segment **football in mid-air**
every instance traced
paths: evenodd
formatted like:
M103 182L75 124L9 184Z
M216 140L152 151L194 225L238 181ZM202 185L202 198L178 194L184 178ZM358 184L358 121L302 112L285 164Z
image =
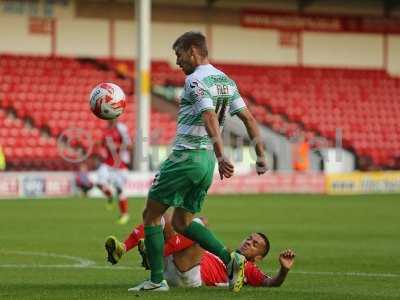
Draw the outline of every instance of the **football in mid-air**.
M117 85L112 83L102 83L93 88L90 94L90 107L92 112L99 118L106 120L111 120L116 118L120 116L124 111L126 104L126 98L125 94L121 88Z

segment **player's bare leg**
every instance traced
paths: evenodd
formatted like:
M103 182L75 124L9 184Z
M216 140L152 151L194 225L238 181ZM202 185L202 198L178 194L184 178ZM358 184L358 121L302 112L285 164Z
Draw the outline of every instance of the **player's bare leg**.
M111 189L111 188L104 184L97 184L97 186L102 192L106 197L107 199L106 209L108 210L112 210L113 208L113 195Z
M180 272L185 272L200 264L201 258L204 252L204 248L203 250L199 245L200 244L193 244L192 246L188 248L178 252L174 253L173 256L174 263Z
M130 218L128 210L128 199L123 192L122 188L118 187L116 189L117 191L119 208L120 212L120 217L117 221L117 223L122 225L126 224L129 220Z
M193 244L193 245L183 250L176 252L173 253L173 256L174 262L176 266L180 272L185 272L191 269L195 266L200 264L201 258L204 252L204 249L200 247L200 245L196 243ZM201 217L200 218L196 218L192 220L198 223L204 225L202 226L207 226L207 221L205 218Z

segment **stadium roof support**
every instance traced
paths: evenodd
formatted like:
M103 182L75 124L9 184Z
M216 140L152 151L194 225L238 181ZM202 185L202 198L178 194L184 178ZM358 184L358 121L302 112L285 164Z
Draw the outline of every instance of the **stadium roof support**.
M136 112L136 134L134 154L135 157L134 164L136 170L145 172L149 170L149 166L150 124L150 103L151 99L150 88L150 39L151 17L151 0L135 0L135 9L137 26L136 35L137 52L136 79L136 87L135 85L137 107Z

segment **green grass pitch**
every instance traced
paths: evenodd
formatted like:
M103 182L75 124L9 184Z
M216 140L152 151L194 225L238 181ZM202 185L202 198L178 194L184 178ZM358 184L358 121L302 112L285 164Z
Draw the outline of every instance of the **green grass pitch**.
M89 199L58 199L0 200L0 299L149 299L400 299L400 217L400 196L394 195L345 196L341 197L302 195L269 195L208 197L203 212L217 236L230 247L234 247L251 231L261 231L267 233L272 243L271 251L261 268L273 275L278 267L277 254L285 247L292 247L297 253L295 266L282 287L270 289L244 287L238 295L221 288L175 289L163 294L132 294L127 292L128 288L139 283L149 275L139 267L139 257L135 251L130 252L115 268L106 264L103 244L106 236L113 234L122 239L129 233L134 225L139 222L144 199L130 199L130 209L133 219L126 227L114 224L117 212L105 211L105 201Z

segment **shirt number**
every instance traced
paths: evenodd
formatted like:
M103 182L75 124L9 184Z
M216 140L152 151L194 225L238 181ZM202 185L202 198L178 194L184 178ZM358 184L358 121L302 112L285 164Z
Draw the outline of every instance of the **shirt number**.
M218 96L217 103L215 111L218 117L218 121L220 125L222 124L224 117L228 101L227 97L229 96L229 89L227 85L217 85L217 92Z

